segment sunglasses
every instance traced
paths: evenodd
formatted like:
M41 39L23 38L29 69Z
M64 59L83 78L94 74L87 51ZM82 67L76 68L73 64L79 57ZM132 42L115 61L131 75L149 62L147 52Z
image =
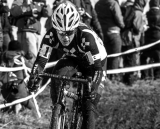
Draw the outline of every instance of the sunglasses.
M57 29L57 33L61 36L70 36L74 34L75 32L75 30L71 31L64 31L66 32L58 30Z

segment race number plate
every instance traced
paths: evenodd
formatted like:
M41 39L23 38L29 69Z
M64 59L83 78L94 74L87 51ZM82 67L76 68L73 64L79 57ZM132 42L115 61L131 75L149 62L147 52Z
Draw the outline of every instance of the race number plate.
M41 48L39 56L43 57L44 58L48 59L51 53L52 49L53 48L48 45L44 44L43 44L42 48Z

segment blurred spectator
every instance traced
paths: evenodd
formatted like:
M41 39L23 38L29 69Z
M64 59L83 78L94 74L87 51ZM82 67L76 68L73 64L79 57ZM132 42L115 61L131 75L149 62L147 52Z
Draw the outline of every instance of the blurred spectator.
M26 87L26 82L23 80L27 77L24 70L18 70L20 71L10 72L1 72L0 77L0 81L1 81L3 85L1 88L1 92L3 97L7 103L9 103L18 99L24 98L28 96L29 95L28 90ZM21 43L15 40L13 40L9 43L8 50L9 51L4 52L3 57L3 61L5 65L5 67L21 67L23 64L24 63L27 67L32 68L34 61L35 60L29 60L31 61L26 60L24 56L24 52L22 50ZM30 100L22 102L21 104L25 107L29 108L29 109L33 110L34 115L36 115L36 111L35 106L31 98ZM17 105L15 105L13 109L14 109L16 114L17 113L20 111L20 108L17 109Z
M41 34L41 25L40 21L41 17L46 17L51 16L52 12L52 10L49 5L46 5L46 1L44 0L32 0L34 1L28 0L14 0L13 4L12 5L10 13L14 18L14 25L18 27L18 40L22 43L22 47L25 53L28 57L27 57L28 59L37 56L37 54L40 44L39 37Z
M146 45L157 41L160 40L160 0L150 0L149 7L150 5L150 10L147 12L146 17L147 15L148 25L150 27L146 30L145 35L145 41L144 45ZM150 63L159 63L160 61L160 44L158 44L148 49L142 51L141 56L141 64L143 65L147 64L150 59ZM152 68L151 70L147 70L141 71L141 75L142 79L152 79L154 77L155 79L160 78L160 69L158 66L157 68L153 68L153 73L149 71L152 71Z
M92 28L103 41L104 38L101 26L98 19L97 14L95 10L92 5L90 0L81 0L81 8L80 6L79 11L83 10L84 8L84 11L81 15L82 19L82 23L83 21L84 23Z
M119 53L121 52L122 42L120 34L121 29L124 28L125 25L124 25L122 13L119 5L117 1L113 0L100 0L96 3L95 8L95 9L97 13L98 18L102 28L104 36L104 44L107 51L108 55L112 54ZM115 57L113 58L108 58L107 65L107 69L117 69L119 66L119 57ZM108 76L112 81L118 80L119 82L119 75L117 74L113 74Z
M143 16L143 10L146 5L147 1L148 0L135 0L134 4L133 1L134 0L127 0L124 7L125 9L124 13L124 17L125 27L122 32L122 36L123 44L122 51L127 51L127 50L135 48L140 46L140 42L141 34L144 30L144 24L145 24ZM124 67L132 67L138 65L137 62L138 62L137 60L138 58L136 57L140 54L138 52L138 55L135 51L135 53L128 54L123 56L123 59ZM137 78L137 75L133 74L136 72L127 72L129 73L125 73L123 79L124 77L124 83L126 83L128 85L132 85Z
M128 9L127 7L135 5L134 4L135 0L128 0L123 2L122 1L121 7L122 15L124 16L126 12Z
M9 8L7 4L7 0L1 0L0 3L0 45L1 51L6 51L8 49L8 45L11 39L10 37L11 35L10 36L11 32L10 34L11 30L11 26L9 22L8 15L9 17L9 12L10 12Z

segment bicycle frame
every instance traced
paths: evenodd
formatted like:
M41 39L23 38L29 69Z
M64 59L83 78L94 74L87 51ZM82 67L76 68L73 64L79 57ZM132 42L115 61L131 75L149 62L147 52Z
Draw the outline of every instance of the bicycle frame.
M83 94L82 96L83 91L82 93L83 88L83 84L79 83L77 89L77 96L78 96L77 100L74 100L73 105L73 111L71 112L73 112L71 124L71 129L80 129L81 128L83 119L82 114L82 104Z
M54 78L57 79L62 80L62 82L60 86L60 90L59 92L57 101L55 105L57 106L53 108L55 113L53 113L55 118L55 120L53 120L58 122L54 122L52 129L81 129L82 121L83 121L82 112L82 102L83 96L82 92L84 88L83 89L83 84L88 84L86 85L90 86L91 78L90 80L78 78L80 77L78 75L77 78L70 77L66 76L52 74L44 73L43 74L39 74L39 76L44 77ZM65 128L67 122L68 112L66 105L66 97L72 98L73 99L72 114L71 123ZM65 87L67 81L76 82L77 82L77 87L76 94L72 92L67 91ZM56 115L59 114L61 115ZM56 127L57 126L59 127Z

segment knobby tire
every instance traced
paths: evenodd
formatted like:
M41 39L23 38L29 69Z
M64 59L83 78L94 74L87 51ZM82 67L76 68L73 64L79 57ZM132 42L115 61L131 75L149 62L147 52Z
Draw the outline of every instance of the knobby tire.
M62 128L58 126L60 126L59 123L62 119L63 115L62 117L61 111L62 107L60 104L56 104L54 107L52 114L51 122L50 129L62 129Z
M77 120L75 124L76 128L77 129L81 129L83 120L82 114L78 113L77 116Z
M61 105L60 104L56 104L54 107L54 111L53 109L52 115L50 129L69 129L69 123L66 122L68 118L68 114L62 111L63 110Z

